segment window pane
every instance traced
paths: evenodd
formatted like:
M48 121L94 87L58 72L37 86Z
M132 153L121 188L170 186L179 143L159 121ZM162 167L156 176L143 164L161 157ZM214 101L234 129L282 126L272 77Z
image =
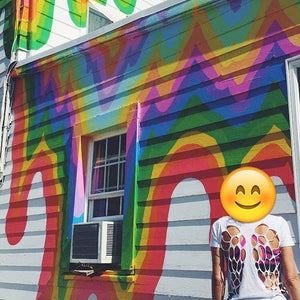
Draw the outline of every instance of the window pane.
M106 203L107 203L106 199L98 199L100 200L95 200L93 201L94 205L93 210L93 217L99 217L106 216Z
M112 198L109 198L108 201L108 211L107 215L110 216L117 215L121 214L120 209L120 197L116 197Z
M93 205L92 212L92 218L119 215L123 213L123 192L125 183L126 139L126 134L122 134L122 135L110 137L99 141L94 142L94 146L91 184L90 189L92 194L97 195L97 199L90 199L90 203ZM109 193L109 197L107 198L108 195L105 193Z
M126 135L124 134L122 135L121 136L121 156L124 156L125 158L126 150Z
M105 168L103 167L97 167L93 169L92 184L91 189L91 193L93 194L97 193L104 192L104 184Z
M119 165L116 164L108 166L108 180L107 191L109 191L118 190L117 186L118 174L118 166Z
M88 32L91 32L100 28L108 24L112 23L106 16L92 9L89 9L89 17Z
M108 143L107 158L109 162L110 162L114 161L118 159L119 149L119 136L115 136L108 139Z
M297 71L298 87L300 93L300 83L299 85L300 81L300 68L298 68Z
M105 154L106 144L106 140L102 140L94 143L94 151L93 166L97 166L104 163L105 161Z
M125 162L123 163L121 163L119 167L120 168L119 173L119 189L124 189L125 179Z
M124 208L124 198L122 195L120 198L121 203L120 208L120 214L123 214Z

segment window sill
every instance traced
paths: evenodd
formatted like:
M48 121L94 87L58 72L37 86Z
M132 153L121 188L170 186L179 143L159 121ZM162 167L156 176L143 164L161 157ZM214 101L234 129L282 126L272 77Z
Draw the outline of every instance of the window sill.
M64 274L64 279L69 281L73 280L92 281L103 281L118 282L122 282L131 283L135 282L136 276L131 274L123 275L117 274L117 272L113 271L106 271L100 275L88 276L83 275L79 274L69 273Z

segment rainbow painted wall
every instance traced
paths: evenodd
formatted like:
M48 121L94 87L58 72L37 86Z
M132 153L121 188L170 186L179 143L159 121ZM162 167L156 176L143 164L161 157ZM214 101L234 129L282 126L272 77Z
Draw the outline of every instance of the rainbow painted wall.
M219 187L227 173L242 165L256 166L266 171L275 182L278 196L275 212L291 222L295 240L299 243L298 237L285 68L285 59L300 54L300 3L294 0L212 1L189 0L131 22L105 34L30 63L19 64L13 76L14 82L13 106L14 120L7 160L5 181L0 191L1 232L0 241L0 294L2 299L57 299L61 300L154 299L210 299L210 263L209 233L212 222L224 214L219 201ZM125 205L121 270L108 270L92 278L72 274L68 271L72 222L83 222L84 215L87 150L87 141L92 135L105 133L125 127L127 134ZM299 244L294 253L300 267Z
M33 1L27 0L2 0L0 4L0 14L3 10L5 14L4 38L3 36L6 57L11 58L11 49L18 54L20 60L52 48L77 38L88 33L89 6L93 8L104 16L114 22L146 9L154 5L159 4L166 0L152 0L148 1L140 0L59 0L48 0L50 1L38 0Z

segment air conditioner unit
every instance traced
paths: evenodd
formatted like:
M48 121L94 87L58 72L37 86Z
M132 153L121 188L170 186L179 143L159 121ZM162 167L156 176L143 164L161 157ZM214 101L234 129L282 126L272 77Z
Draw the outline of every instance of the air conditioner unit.
M71 254L70 263L96 263L103 264L120 263L122 234L122 222L118 221L102 221L100 222L93 222L73 224L71 246Z

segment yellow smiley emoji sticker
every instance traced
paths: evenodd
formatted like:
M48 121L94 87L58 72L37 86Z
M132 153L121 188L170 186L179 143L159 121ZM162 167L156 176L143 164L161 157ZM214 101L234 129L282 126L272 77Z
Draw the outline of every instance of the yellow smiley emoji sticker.
M254 222L260 220L270 213L275 203L276 195L275 187L270 177L266 173L259 169L252 167L242 167L230 173L225 179L221 187L220 194L221 202L224 209L228 214L228 215L237 220L243 222Z

